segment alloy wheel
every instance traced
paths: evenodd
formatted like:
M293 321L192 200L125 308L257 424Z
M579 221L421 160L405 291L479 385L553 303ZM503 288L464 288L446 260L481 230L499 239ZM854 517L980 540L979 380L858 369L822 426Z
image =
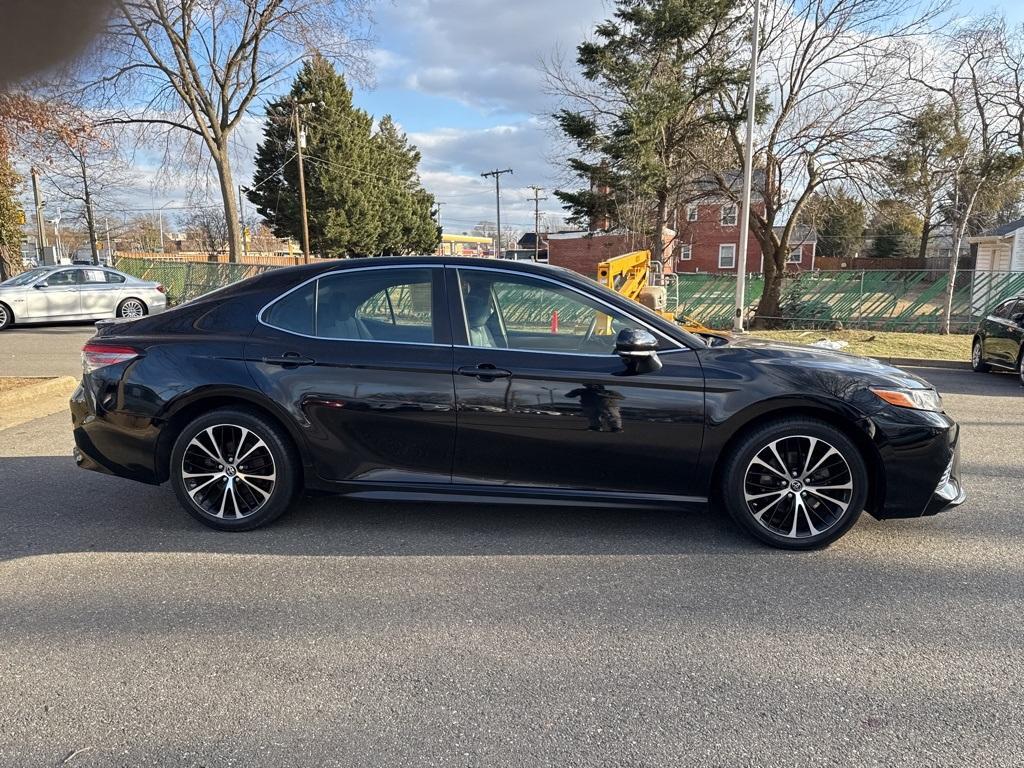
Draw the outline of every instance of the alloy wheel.
M145 312L142 303L136 299L128 299L121 304L120 316L124 318L139 318L144 316Z
M758 524L774 534L793 539L807 538L824 533L839 523L847 513L854 494L853 475L846 459L839 450L823 439L805 435L793 435L774 440L760 450L748 464L744 477L744 497L749 513Z
M240 519L253 515L270 499L276 484L276 468L272 453L264 440L251 430L241 426L230 424L219 424L204 429L191 440L185 450L182 460L181 470L185 491L194 503L207 514L217 518Z
M9 319L9 316L6 308L0 303L0 328L5 327Z
M980 341L976 341L973 346L972 351L972 362L974 367L976 368L980 367L982 360L982 350Z

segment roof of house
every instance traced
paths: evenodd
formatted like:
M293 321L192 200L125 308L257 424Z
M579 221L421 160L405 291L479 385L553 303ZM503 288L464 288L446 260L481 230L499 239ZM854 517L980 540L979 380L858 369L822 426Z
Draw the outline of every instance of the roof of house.
M713 175L695 179L693 183L696 199L721 193L723 187ZM727 189L737 195L742 191L743 173L739 170L727 170L720 173ZM753 194L757 195L759 189L764 189L765 173L760 169L754 169L752 176L752 186Z
M1024 228L1024 218L1022 218L994 228L981 232L977 237L981 238L990 237L1003 237L1010 234L1019 229Z
M533 249L535 245L535 241L537 237L536 233L532 232L527 232L522 235L517 244L522 249ZM542 233L540 239L540 247L545 249L546 243L547 235Z
M817 239L817 233L815 228L808 225L803 225L799 224L794 226L790 236L790 245L796 245L806 243L816 243ZM776 234L781 236L784 227L780 226L775 226L774 230Z

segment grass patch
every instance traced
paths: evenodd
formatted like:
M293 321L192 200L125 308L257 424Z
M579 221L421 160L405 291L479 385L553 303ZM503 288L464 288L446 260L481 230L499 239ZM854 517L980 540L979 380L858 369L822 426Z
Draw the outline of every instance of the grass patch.
M879 332L859 330L827 331L813 330L809 331L789 330L784 331L753 331L752 336L798 344L810 344L821 339L849 342L849 346L841 351L863 356L883 358L915 358L920 359L970 361L972 334L953 334L949 335L890 332Z

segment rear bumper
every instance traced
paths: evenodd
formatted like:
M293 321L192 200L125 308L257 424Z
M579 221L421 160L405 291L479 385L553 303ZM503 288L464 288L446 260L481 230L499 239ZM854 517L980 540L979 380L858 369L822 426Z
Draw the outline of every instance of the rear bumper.
M71 397L70 404L75 445L73 454L77 467L150 484L159 484L154 466L155 446L157 431L151 424L144 424L139 418L109 413L102 419L97 416L97 406L94 395L80 383Z

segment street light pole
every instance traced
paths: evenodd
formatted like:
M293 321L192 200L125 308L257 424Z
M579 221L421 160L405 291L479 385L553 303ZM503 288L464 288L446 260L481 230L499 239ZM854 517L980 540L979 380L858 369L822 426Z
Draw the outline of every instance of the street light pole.
M739 250L737 264L734 329L738 333L744 332L744 313L746 305L745 289L750 221L750 214L753 160L753 136L755 121L756 81L759 41L759 7L761 0L753 0L750 69L750 77L748 89L745 150L743 160L742 196Z
M304 174L303 145L305 141L305 135L300 122L299 108L300 104L297 99L292 99L293 123L297 152L298 173L303 241L303 251L304 263L309 263L310 254L308 220L305 183Z
M501 258L502 244L502 238L500 212L500 176L505 173L512 174L512 169L497 170L479 174L483 177L488 177L492 176L495 178L496 192L497 241L495 255L496 258Z

